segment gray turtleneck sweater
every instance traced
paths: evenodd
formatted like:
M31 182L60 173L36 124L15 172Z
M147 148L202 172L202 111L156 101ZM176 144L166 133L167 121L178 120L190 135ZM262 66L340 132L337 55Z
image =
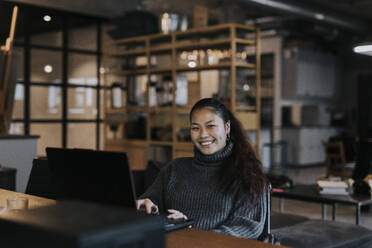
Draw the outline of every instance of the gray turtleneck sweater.
M152 186L139 198L148 198L158 205L160 211L164 212L168 209L176 209L195 221L194 226L196 228L222 233L244 238L257 239L263 230L266 213L266 202L263 195L258 204L253 205L250 200L251 198L238 187L237 187L228 194L221 193L217 188L218 171L224 159L230 155L232 150L232 144L221 153L217 155L209 155L205 156L195 151L195 158L182 158L176 159L162 169Z

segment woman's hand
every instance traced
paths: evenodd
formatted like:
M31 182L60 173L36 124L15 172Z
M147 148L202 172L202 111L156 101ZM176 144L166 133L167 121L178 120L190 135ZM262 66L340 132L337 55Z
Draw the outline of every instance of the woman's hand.
M167 217L170 219L182 219L186 220L188 219L187 216L180 212L180 211L172 209L168 209L169 215Z
M146 198L144 199L142 199L136 200L136 206L137 210L141 210L141 209L145 210L147 214L158 214L159 212L158 206L153 203L150 199Z

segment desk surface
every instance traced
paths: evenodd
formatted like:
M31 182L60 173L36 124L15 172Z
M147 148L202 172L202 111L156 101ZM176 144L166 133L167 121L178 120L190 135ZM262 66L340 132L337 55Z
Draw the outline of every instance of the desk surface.
M307 201L314 202L324 203L328 204L339 203L350 205L360 205L360 206L372 204L372 196L358 195L339 195L321 194L318 192L317 185L297 185L291 189L284 189L283 192L272 192L272 196L276 197L280 197L288 199Z
M187 228L168 233L166 236L167 244L167 248L184 248L188 247L197 248L226 248L233 247L237 248L241 247L260 248L279 247L272 245L257 241L233 237L232 236L220 234L208 231L199 230L190 228L190 229ZM6 199L10 197L25 197L29 199L29 208L33 208L55 204L56 201L54 200L44 198L1 189L0 190L0 206L6 207Z

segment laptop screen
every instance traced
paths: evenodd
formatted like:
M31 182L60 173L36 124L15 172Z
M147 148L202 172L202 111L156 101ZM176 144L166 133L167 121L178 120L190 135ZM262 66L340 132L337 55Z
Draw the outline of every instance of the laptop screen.
M80 200L94 202L104 204L124 207L135 208L135 192L132 175L126 154L124 153L101 151L97 151L85 149L72 149L52 148L48 147L46 150L49 165L53 175L56 186L56 200Z

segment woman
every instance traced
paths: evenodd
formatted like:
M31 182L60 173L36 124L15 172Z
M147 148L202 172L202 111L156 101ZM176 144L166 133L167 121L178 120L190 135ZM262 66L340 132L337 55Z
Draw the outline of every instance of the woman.
M178 158L162 169L154 183L141 197L137 202L137 208L145 206L148 214L158 210L162 212L169 210L168 218L190 218L195 221L194 228L208 230L245 238L257 239L262 232L266 215L265 194L266 178L261 168L261 164L252 148L240 123L228 109L218 100L210 98L206 98L198 101L193 107L190 113L191 132L191 138L194 145L194 158Z

